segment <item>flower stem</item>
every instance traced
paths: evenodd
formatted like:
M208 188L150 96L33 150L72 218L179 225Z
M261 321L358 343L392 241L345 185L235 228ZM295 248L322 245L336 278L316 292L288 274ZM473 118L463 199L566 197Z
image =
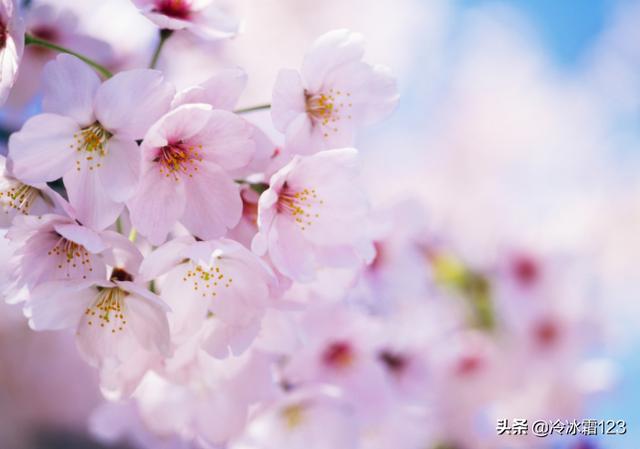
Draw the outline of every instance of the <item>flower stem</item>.
M237 184L248 185L250 189L259 194L261 194L269 188L269 184L263 182L253 183L240 179L236 179L235 181Z
M83 55L66 48L45 40L41 39L29 34L25 34L25 45L35 45L75 56L93 68L106 78L112 77L113 75L108 69L89 58Z
M251 107L240 109L233 111L237 114L241 114L246 113L263 110L269 109L271 108L271 104L261 104L263 105L259 105Z
M150 63L148 68L154 69L158 63L159 57L164 46L166 42L173 33L173 30L165 29L161 29L159 33L159 39L156 48L154 52Z

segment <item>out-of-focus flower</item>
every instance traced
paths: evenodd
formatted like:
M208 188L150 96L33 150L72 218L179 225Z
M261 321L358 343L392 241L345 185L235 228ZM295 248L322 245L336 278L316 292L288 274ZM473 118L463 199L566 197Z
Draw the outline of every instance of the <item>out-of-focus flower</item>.
M385 371L385 364L380 362L375 340L376 322L358 313L353 313L338 306L323 308L311 308L301 319L300 328L304 336L305 346L292 354L283 370L284 380L296 387L318 384L326 384L338 387L345 401L350 404L361 422L375 422L386 413L393 399ZM386 358L389 363L392 356L388 353Z
M137 269L142 258L137 249L125 239L111 242L112 255L108 260L111 271L109 277L101 280L55 281L41 284L31 291L25 309L31 327L35 330L47 330L74 329L79 350L87 362L100 370L101 388L105 394L117 397L131 394L147 370L170 352L169 329L166 315L168 308L160 298L149 291L139 279Z
M215 5L213 0L132 0L145 16L161 29L176 30L187 30L202 38L209 39L221 39L233 36L238 31L238 21L224 12Z
M135 191L139 174L140 152L135 140L142 138L151 124L167 111L175 89L164 80L160 72L144 69L122 72L101 84L97 74L77 58L61 54L56 60L48 64L45 70L45 94L42 107L46 112L29 119L20 131L12 135L9 142L9 156L13 164L13 174L25 183L42 183L62 178L71 203L82 223L93 228L102 229L112 224L123 209L124 203Z
M275 267L286 276L299 281L309 281L313 279L317 268L325 266L354 267L372 259L375 251L366 231L368 204L364 193L357 184L357 150L349 148L324 151L312 156L303 157L297 156L271 178L269 188L260 196L258 223L259 231L252 243L253 250L258 254L268 253Z
M361 35L347 30L336 30L319 37L306 55L300 72L289 69L281 70L275 83L272 104L272 117L276 128L285 134L288 149L300 154L311 154L323 149L338 148L353 145L355 128L379 121L391 112L397 103L398 95L395 81L384 67L368 65L362 61L364 50Z
M185 104L166 114L152 126L142 142L142 178L137 191L128 204L133 225L154 244L163 243L172 227L179 221L192 233L201 239L211 239L223 236L227 229L237 225L242 213L242 203L238 186L226 171L239 168L248 163L254 153L254 144L251 138L251 127L243 120L228 111L216 110L206 104Z
M34 2L24 13L24 17L26 32L35 37L78 52L85 55L90 55L92 59L98 61L104 65L112 61L112 50L108 44L85 34L80 30L82 17L78 16L72 9L60 6L53 0ZM23 107L33 99L41 85L41 74L45 64L56 57L56 52L40 46L30 45L25 48L16 83L7 101L7 106L17 110Z
M24 37L25 31L24 24L20 16L16 0L2 0L0 3L0 104L4 103L16 79L19 65L24 49Z
M141 270L144 276L151 279L167 273L161 289L161 296L172 308L170 319L174 340L192 336L206 323L212 325L203 337L202 348L212 355L218 357L226 357L230 352L236 355L244 351L257 335L266 308L270 306L270 295L275 286L275 276L264 262L239 243L228 239L204 242L196 242L190 238L174 240L157 249L145 259Z
M261 410L249 423L243 435L229 446L233 449L252 449L256 448L273 449L301 449L308 446L311 440L316 448L341 448L348 449L358 447L358 425L352 410L336 391L330 388L317 387L297 391Z

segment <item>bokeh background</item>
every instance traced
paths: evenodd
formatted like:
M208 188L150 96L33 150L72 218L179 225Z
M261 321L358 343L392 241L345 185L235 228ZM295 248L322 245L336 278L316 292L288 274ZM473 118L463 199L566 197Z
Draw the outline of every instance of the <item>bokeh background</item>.
M640 2L629 0L324 0L236 0L226 5L244 20L243 33L230 43L194 47L187 38L170 40L159 65L179 87L202 81L218 68L231 65L245 67L251 79L240 106L268 103L276 72L283 67L296 67L313 39L329 29L346 27L363 33L367 39L367 60L390 66L398 78L401 91L400 105L392 118L363 132L358 145L363 153L365 179L372 197L379 205L408 196L422 200L431 227L445 233L467 260L481 260L508 242L559 255L570 254L579 259L584 272L592 273L604 339L593 352L607 361L586 374L606 391L591 397L585 417L627 420L628 435L603 437L596 447L611 449L637 449L640 445L640 316L638 255L640 246ZM94 374L75 354L70 336L30 332L16 307L0 306L0 445L1 449L46 448L74 449L100 447L87 433L87 417L99 401ZM125 0L33 1L31 7L47 5L38 23L58 20L57 11L71 9L77 17L76 32L109 44L83 43L114 69L145 65L154 43L155 29ZM26 115L39 110L38 84L29 81L51 55L33 54L18 92L0 114L4 136L18 127ZM267 124L269 113L256 113L252 119ZM567 447L561 439L556 446Z

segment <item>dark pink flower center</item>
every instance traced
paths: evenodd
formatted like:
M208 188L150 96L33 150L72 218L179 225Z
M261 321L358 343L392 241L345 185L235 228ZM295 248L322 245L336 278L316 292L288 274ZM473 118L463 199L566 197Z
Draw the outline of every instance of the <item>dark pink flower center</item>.
M180 175L187 175L193 178L193 173L198 172L198 163L203 161L201 153L202 145L191 145L179 141L179 142L166 145L158 149L156 156L153 161L159 164L160 173L168 177L173 176L176 181L180 180Z
M330 367L335 368L345 368L353 363L355 356L352 346L348 342L342 341L336 341L327 346L322 355L323 362Z
M46 40L51 42L55 42L59 40L59 34L58 30L51 26L45 24L36 26L31 29L31 34L41 39Z
M406 369L408 365L408 359L404 355L387 350L382 350L378 355L379 359L390 372L396 375L402 374Z
M483 360L480 356L476 355L465 355L459 359L455 368L456 373L461 376L465 377L470 376L476 373L482 368L483 364Z
M540 271L537 261L531 257L526 255L518 255L511 261L511 271L513 276L518 283L524 287L532 286L539 279Z
M5 24L0 18L0 49L4 49L6 45L8 38L8 29L7 24Z
M560 338L561 330L557 322L551 319L543 319L534 326L533 331L533 337L535 342L542 348L549 348L554 346Z
M159 0L155 9L154 12L160 13L170 17L178 19L185 20L189 19L191 12L191 8L190 1L186 0Z

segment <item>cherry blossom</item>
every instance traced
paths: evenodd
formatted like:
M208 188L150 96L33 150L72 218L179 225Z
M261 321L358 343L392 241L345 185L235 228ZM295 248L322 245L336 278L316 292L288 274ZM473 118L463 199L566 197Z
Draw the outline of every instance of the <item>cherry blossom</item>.
M118 238L118 234L107 232L100 233L78 224L73 218L61 215L48 214L41 216L19 216L6 236L17 246L12 259L16 288L28 287L32 289L45 282L59 280L72 280L103 279L106 274L106 264L100 254L109 248L111 241Z
M373 246L366 234L366 223L368 207L366 198L357 184L357 153L355 149L346 148L326 151L307 157L298 156L271 177L269 188L262 194L259 201L258 232L252 243L253 250L259 254L268 254L275 267L286 276L299 281L311 281L316 270L324 266L358 266L372 259L374 252Z
M265 310L272 305L270 298L276 288L276 278L267 265L247 249L233 240L223 239L214 241L196 242L187 238L174 240L159 248L146 258L142 266L142 274L148 278L154 278L162 274L168 273L161 287L161 296L172 308L170 319L174 340L190 336L204 328L201 346L212 355L225 358L229 353L238 354L246 349L258 333Z
M295 449L300 449L308 446L310 439L317 448L339 447L348 449L358 447L358 435L357 422L350 408L335 391L329 388L318 387L299 391L272 404L254 417L247 427L245 433L229 446L233 449L248 449L258 447L272 449L280 448Z
M559 246L557 236L580 229L562 213L560 230L534 225L532 244L520 214L487 203L470 221L456 219L475 197L435 188L450 172L412 182L409 174L424 172L402 147L416 145L407 130L376 143L380 151L369 153L367 140L358 141L358 129L384 119L396 106L399 91L389 69L364 62L363 36L343 28L321 35L306 53L300 70L280 69L273 56L305 42L294 31L322 26L323 16L312 9L313 25L272 5L248 16L247 26L266 21L269 27L224 41L238 32L239 22L213 0L141 0L64 2L66 6L25 2L26 38L15 2L0 1L0 101L12 85L0 136L0 187L0 333L0 381L13 392L35 384L38 402L25 401L30 408L51 402L55 406L34 414L38 426L56 429L55 415L69 413L76 403L63 396L71 390L50 385L48 374L74 381L94 412L81 403L69 428L88 428L97 440L142 449L350 449L530 447L533 439L496 436L496 418L567 418L583 414L590 395L609 389L617 375L614 363L592 350L606 341L598 299L602 274L612 268L589 261L602 255L600 246L577 253L579 237ZM459 94L451 107L456 113L455 139L430 139L430 154L443 144L447 157L426 160L441 169L468 131L463 115L478 108ZM14 414L27 408L19 392L1 401L0 447L24 447L13 439ZM512 174L484 172L518 165L489 162L471 167L491 181L511 179ZM491 216L501 241L494 241L478 223ZM627 201L618 198L625 221L633 222L632 194ZM291 39L274 50L266 47L271 35ZM65 344L32 345L30 335ZM465 93L475 87L460 64ZM23 43L29 47L14 83ZM242 49L257 44L255 62ZM41 428L14 420L30 434ZM593 215L605 217L599 197ZM162 71L138 67L155 67L162 53ZM431 119L432 128L440 131L442 121ZM627 246L634 240L626 234L619 239ZM272 105L256 101L272 94ZM623 280L627 283L636 273L630 268ZM360 174L360 153L368 158ZM608 158L596 158L606 172ZM537 241L545 232L554 235L547 241ZM42 96L42 106L26 102ZM262 69L246 71L234 63ZM481 118L482 130L492 120Z
M124 202L134 193L138 180L140 153L135 140L143 137L149 126L167 110L175 89L164 80L160 72L145 69L122 72L101 84L97 74L77 58L62 54L46 66L43 108L46 112L29 119L20 131L12 135L9 142L9 156L13 164L13 174L20 180L27 183L41 183L55 180L62 177L71 203L75 209L79 220L84 224L101 230L113 223L124 207Z
M254 153L254 142L250 139L252 130L247 123L230 112L214 109L206 104L187 104L178 107L161 118L150 128L141 145L143 156L140 185L128 204L133 225L154 244L162 243L175 224L180 221L191 233L202 239L211 239L223 236L228 228L235 226L241 218L242 204L238 186L226 171L239 168L248 163Z
M8 168L6 158L0 156L0 204L0 227L8 227L16 215L39 215L58 210L64 209L64 200L53 190L45 184L39 185L38 187L25 184L14 178L9 167Z
M11 88L16 80L19 65L24 49L24 37L25 31L24 24L20 16L16 0L2 0L0 3L0 104L4 104Z
M54 281L41 284L31 291L25 309L31 327L35 330L51 330L74 329L78 348L85 361L100 370L101 388L105 394L115 397L131 394L148 369L170 353L169 330L166 314L169 309L163 301L138 280L137 267L142 259L138 251L124 239L113 243L113 256L107 259L110 267L109 277L76 281Z
M175 30L187 30L202 38L209 39L219 39L231 37L238 31L238 21L214 5L214 0L132 0L142 13L157 26L162 29Z
M364 51L362 35L346 30L334 30L318 38L306 55L300 72L289 69L282 70L279 74L274 87L272 103L272 115L275 127L286 135L287 148L301 154L310 154L321 150L354 145L354 133L357 127L377 122L389 114L396 105L398 95L394 80L385 67L369 65L361 61Z

